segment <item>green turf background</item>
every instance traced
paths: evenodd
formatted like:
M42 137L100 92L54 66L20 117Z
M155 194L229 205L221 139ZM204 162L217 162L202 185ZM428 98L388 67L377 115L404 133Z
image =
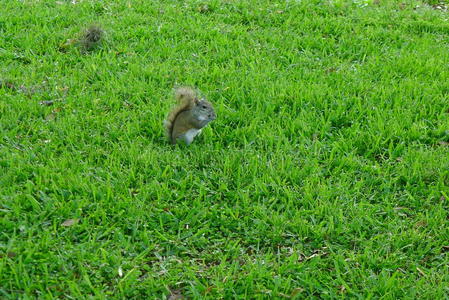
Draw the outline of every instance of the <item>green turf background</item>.
M417 1L224 1L14 1L0 0L0 269L0 297L5 299L162 298L230 299L277 298L448 299L449 290L449 15L443 6ZM215 105L218 117L190 147L170 147L163 135L162 122L173 102L171 95L174 85L195 85ZM66 48L63 43L75 37L91 23L100 24L106 31L105 42L86 54L74 45ZM79 221L71 226L62 226L69 218ZM54 101L52 106L41 105L41 101Z

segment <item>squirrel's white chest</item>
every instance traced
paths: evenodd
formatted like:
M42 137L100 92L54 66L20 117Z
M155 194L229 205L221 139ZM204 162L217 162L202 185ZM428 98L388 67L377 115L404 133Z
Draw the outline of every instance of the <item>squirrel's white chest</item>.
M201 134L201 129L189 129L189 130L185 132L181 137L180 135L180 139L184 140L184 142L188 145L192 142L196 135L197 136L200 132Z

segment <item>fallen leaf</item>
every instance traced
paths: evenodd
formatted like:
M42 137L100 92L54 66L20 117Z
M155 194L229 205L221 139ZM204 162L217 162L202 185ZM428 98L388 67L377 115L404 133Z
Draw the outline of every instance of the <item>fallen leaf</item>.
M207 4L203 4L205 5L202 5L198 7L198 11L201 13L205 13L210 12L210 8Z
M392 209L397 210L405 210L409 208L405 207L395 207Z
M16 88L16 86L12 83L8 81L0 81L0 88L4 88L3 87L8 89L15 90Z
M69 89L69 87L66 86L58 88L59 91L63 93L64 96L66 96Z
M7 252L5 253L0 253L0 258L7 257L9 258L13 258L18 255L14 252Z
M61 225L61 226L68 227L72 226L78 223L79 221L79 219L68 219L64 221Z
M425 275L424 270L423 272L420 268L416 267L416 269L422 276L426 276L426 273Z
M50 106L54 104L54 101L42 101L38 104L46 106Z
M51 113L45 117L45 120L50 121L55 119L56 115L55 113Z
M171 293L169 297L168 296L168 300L173 300L184 299L184 296L182 294L180 289L172 289L174 290L170 290L170 294Z
M314 250L312 255L308 256L307 256L304 254L300 254L300 257L298 258L300 262L305 261L307 261L315 257L323 257L328 255L329 253L326 251L327 247L322 247L322 248Z
M439 141L438 144L442 146L448 146L449 144L449 142L443 141Z
M320 255L316 253L313 254L309 256L305 258L307 259L305 260L309 260L315 257L318 257Z
M427 226L427 222L423 220L422 220L420 221L419 221L416 223L414 227L416 228L423 227Z
M442 2L437 4L432 5L432 8L438 10L444 11L447 10L447 6Z
M304 291L304 289L302 288L295 288L291 293L291 298L293 298Z
M280 292L279 291L278 296L284 297L282 298L288 298L286 299L292 298L288 295Z
M125 107L132 108L133 106L133 104L128 102L129 101L124 101L123 104Z
M29 97L36 92L37 87L36 86L28 87L27 87L23 85L22 84L19 88L20 91L25 94Z
M118 269L118 273L119 277L123 277L123 271L121 265Z

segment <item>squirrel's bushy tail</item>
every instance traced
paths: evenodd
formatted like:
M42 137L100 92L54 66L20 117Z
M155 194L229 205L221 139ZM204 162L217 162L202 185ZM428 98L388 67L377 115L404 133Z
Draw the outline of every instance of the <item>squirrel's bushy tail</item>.
M196 93L192 88L188 87L180 87L175 90L175 98L178 102L180 104L188 104L189 106L193 104L193 102L196 97ZM191 108L190 106L189 109Z
M192 88L186 87L180 87L175 90L175 98L178 102L177 106L172 109L164 121L164 125L166 132L167 138L173 143L174 143L172 135L174 123L179 113L183 112L183 111L192 109L196 96L196 92Z

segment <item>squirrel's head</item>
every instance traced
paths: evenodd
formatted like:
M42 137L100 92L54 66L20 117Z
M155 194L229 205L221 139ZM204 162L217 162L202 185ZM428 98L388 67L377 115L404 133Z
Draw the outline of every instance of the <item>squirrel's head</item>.
M204 124L204 125L216 119L216 114L213 108L211 103L204 99L205 98L201 99L195 98L195 105L192 111L197 120Z

